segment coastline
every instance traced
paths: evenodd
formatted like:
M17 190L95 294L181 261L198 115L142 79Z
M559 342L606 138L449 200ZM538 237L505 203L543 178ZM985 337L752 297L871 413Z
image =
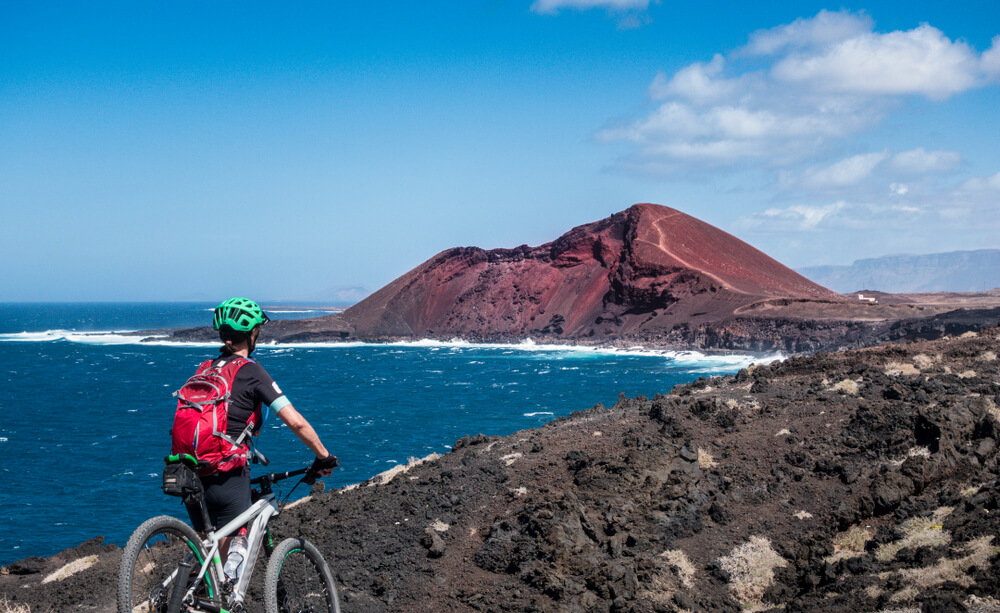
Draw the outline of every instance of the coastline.
M342 313L315 318L273 321L263 328L260 343L336 345L346 343L386 344L429 341L495 345L518 345L526 341L542 345L627 349L638 346L651 351L696 352L707 355L793 356L861 348L885 343L932 339L976 330L1000 322L1000 298L989 305L966 306L913 304L889 305L875 311L863 305L824 303L816 310L816 303L803 301L787 304L770 304L763 308L720 318L695 318L664 328L608 334L600 338L589 335L577 336L538 330L511 332L424 331L405 334L359 330L345 320ZM154 343L187 342L216 343L216 333L209 327L138 330L134 334Z
M580 340L546 339L544 343L528 338L507 342L483 342L458 338L426 338L414 339L393 337L379 340L331 340L312 342L287 342L266 340L258 344L258 349L310 349L375 347L500 349L527 352L577 352L588 355L635 355L666 358L679 360L720 358L727 362L766 363L788 359L783 353L755 353L726 349L691 349L678 347L637 344L624 339L603 342ZM0 342L51 342L64 341L97 345L125 345L215 347L219 341L197 340L177 340L170 337L169 330L157 335L150 331L96 331L46 330L48 331L0 334Z

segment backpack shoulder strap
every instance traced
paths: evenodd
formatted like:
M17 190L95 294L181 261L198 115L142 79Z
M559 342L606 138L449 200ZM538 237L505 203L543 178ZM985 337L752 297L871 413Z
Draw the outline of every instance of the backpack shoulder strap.
M202 374L208 370L212 367L213 360L210 359L200 364L195 374Z
M228 358L225 358L215 366L219 371L229 382L231 387L238 371L244 366L252 362L250 359L239 356L232 356Z
M227 404L231 395L235 379L238 372L242 367L254 361L250 359L239 356L231 356L216 366L220 375L225 379L229 388L229 392L226 398ZM247 427L236 440L231 439L225 432L225 429L217 436L237 447L241 446L250 429L250 420ZM253 413L249 419L253 420Z

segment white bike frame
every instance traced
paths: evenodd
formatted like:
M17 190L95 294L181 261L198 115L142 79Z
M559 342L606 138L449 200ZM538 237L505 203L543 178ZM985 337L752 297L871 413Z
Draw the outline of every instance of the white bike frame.
M199 571L195 585L203 581L210 564L215 567L217 579L224 582L228 580L223 569L223 564L219 555L221 539L233 534L253 518L253 522L247 535L248 543L248 550L242 571L233 589L229 605L242 601L244 596L266 532L266 527L270 519L279 514L279 508L274 494L270 493L265 495L237 517L217 531L209 531L202 544L206 551L206 560Z

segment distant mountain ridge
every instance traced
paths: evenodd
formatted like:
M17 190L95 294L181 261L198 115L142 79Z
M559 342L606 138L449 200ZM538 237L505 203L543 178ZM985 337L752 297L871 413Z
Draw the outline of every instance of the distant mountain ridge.
M1000 287L1000 248L917 255L897 255L874 258L858 259L850 266L819 266L796 268L797 272L817 283L840 293L846 293L861 290L874 290L891 293L946 292L978 292Z

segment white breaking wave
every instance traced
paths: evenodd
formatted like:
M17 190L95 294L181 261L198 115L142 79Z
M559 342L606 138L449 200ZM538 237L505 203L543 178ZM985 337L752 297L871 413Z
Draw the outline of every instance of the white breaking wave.
M286 309L286 310L267 309L266 313L273 314L293 314L314 313L333 314L342 312L344 309L319 309L297 310Z
M167 335L145 335L137 334L133 331L93 331L83 332L71 330L57 330L38 332L28 332L0 334L0 342L46 342L65 341L96 345L164 345L175 346L179 345L200 346L217 346L219 342L203 343L194 342L180 343L166 340Z
M538 412L524 413L523 416L528 417L533 417L543 415L550 416L555 414L553 412L545 411L542 411Z
M474 343L458 338L447 341L428 339L382 343L371 343L358 341L338 342L260 343L257 349L261 351L287 351L291 349L349 349L370 347L421 348L435 350L449 349L454 352L470 350L498 350L502 357L528 353L547 358L562 359L626 356L658 357L668 359L672 364L693 372L709 371L721 369L730 370L746 367L753 363L766 363L787 358L781 352L763 355L737 354L707 354L695 351L683 351L646 348L642 346L623 348L590 345L540 344L528 338L518 343ZM142 345L216 347L219 341L196 342L192 341L177 342L164 335L140 335L133 331L102 331L82 332L70 330L50 330L42 332L27 332L0 334L0 342L40 342L65 341L96 345Z

